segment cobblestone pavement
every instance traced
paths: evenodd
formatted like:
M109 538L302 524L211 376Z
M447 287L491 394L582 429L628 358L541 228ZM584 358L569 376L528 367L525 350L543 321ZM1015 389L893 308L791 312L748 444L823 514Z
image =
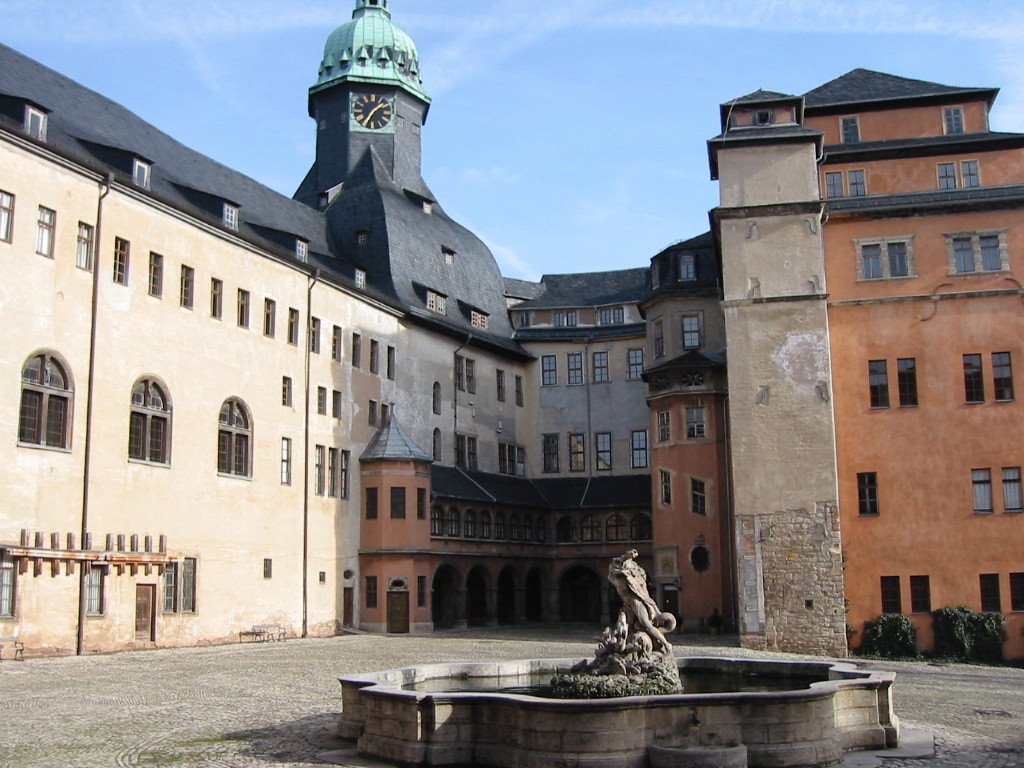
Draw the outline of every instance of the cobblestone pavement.
M166 650L75 658L34 659L0 663L0 768L103 768L107 766L265 768L295 768L320 765L315 756L345 746L333 736L340 704L338 676L428 662L590 656L592 631L578 629L521 630L510 628L446 633L430 636L389 636L353 635L335 638ZM937 765L964 768L1005 768L1024 765L1024 670L915 663L870 663L870 667L897 671L895 709L905 725L934 731L937 746L935 760L885 760L885 768L930 768ZM675 641L681 654L787 658L779 654L757 653L688 637Z

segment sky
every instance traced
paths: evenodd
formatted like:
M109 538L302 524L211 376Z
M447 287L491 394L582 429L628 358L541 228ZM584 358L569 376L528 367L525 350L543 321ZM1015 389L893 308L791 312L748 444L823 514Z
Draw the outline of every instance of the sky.
M424 87L433 100L423 134L423 176L446 211L488 243L505 276L536 280L544 274L644 267L662 248L706 231L718 188L709 178L706 140L719 132L718 104L760 88L799 95L858 67L953 85L1002 88L991 117L992 130L1024 131L1024 2L1017 0L604 0L391 0L392 19L418 43ZM315 82L327 35L351 18L352 0L0 0L0 41L120 103L180 141L290 197L313 161L315 127L307 112L308 88Z

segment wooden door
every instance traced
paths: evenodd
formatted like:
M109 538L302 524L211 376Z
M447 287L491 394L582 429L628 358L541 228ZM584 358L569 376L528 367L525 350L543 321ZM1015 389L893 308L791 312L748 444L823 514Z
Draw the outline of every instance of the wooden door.
M354 627L354 591L352 587L343 587L343 627Z
M138 584L136 588L136 601L135 634L137 640L155 641L155 585L149 584Z
M410 629L409 608L409 592L387 592L387 633L409 633Z

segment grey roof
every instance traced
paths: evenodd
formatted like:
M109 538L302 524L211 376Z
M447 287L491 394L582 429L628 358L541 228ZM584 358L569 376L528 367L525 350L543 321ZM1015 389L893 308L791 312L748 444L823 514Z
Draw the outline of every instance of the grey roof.
M697 295L717 294L719 290L720 274L720 267L711 231L669 246L652 258L652 267L657 264L658 268L659 285L653 285L653 270L652 277L651 297L667 291L683 291ZM694 255L695 280L682 280L680 274L680 261L679 256L684 253L690 253Z
M565 340L615 338L643 335L646 331L646 323L631 323L616 325L599 325L552 327L524 327L515 329L515 336L518 341L525 342L543 340Z
M533 479L473 471L434 464L431 469L433 494L438 498L485 505L494 504L553 511L580 509L648 508L651 504L651 480L649 475L578 477L564 477Z
M759 89L755 91L727 102L729 104L752 103L758 103L785 100L790 100L800 98L793 95L763 89Z
M924 156L935 154L947 154L951 152L982 151L990 151L1007 148L1017 148L1024 145L1024 134L1005 132L980 132L947 135L905 138L843 144L828 145L825 149L826 153L825 161L847 162L855 157L870 156L870 159L893 157Z
M552 510L561 511L576 509L645 508L651 507L651 476L646 474L623 476L606 476L563 478L543 478L534 481L540 491L546 498Z
M994 88L970 88L950 86L922 80L900 77L859 67L803 95L807 112L826 111L830 108L850 105L918 99L940 99L972 95L994 100L999 90Z
M679 370L688 371L726 368L726 355L724 350L703 352L695 350L690 350L679 356L647 368L644 372L644 380L657 373L672 370Z
M604 306L615 304L637 303L645 296L649 285L649 268L635 268L624 270L588 273L545 275L540 279L545 291L536 298L523 302L518 308L563 308Z
M824 140L822 132L811 129L804 126L787 123L767 126L733 127L708 141L708 153L712 180L718 180L718 167L717 150L725 146L733 147L766 142L794 142L813 141L822 147Z
M544 290L544 286L540 283L513 278L504 277L505 287L505 297L523 300L537 298Z
M995 186L950 190L940 190L883 195L873 195L843 198L826 199L827 209L831 212L879 212L891 214L898 210L944 209L948 207L961 209L966 205L997 208L1004 207L1020 208L1024 200L1024 183L1015 185Z
M459 468L434 464L431 469L431 488L434 495L438 498L483 504L496 504L514 506L523 506L545 510L548 506L546 499L540 495L532 481L524 477L518 477L475 471L467 471Z
M390 460L428 462L432 462L432 457L415 443L404 431L394 416L393 404L387 422L374 434L360 458L362 462Z

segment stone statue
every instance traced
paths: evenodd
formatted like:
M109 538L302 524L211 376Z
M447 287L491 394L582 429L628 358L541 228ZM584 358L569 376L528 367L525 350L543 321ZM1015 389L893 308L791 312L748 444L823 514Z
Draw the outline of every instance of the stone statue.
M647 590L646 573L636 560L638 552L632 549L612 560L608 574L609 583L615 588L624 606L614 626L605 628L600 636L594 659L580 661L566 674L556 675L551 682L552 694L561 698L598 698L675 693L682 689L671 645L664 635L676 627L675 617L670 613L660 612Z

